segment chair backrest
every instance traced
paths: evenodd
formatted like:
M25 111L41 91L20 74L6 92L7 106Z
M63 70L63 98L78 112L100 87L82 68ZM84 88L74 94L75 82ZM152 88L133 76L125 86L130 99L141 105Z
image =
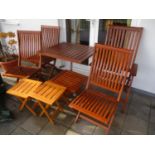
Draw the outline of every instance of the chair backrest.
M38 51L41 50L41 32L39 31L28 31L18 30L17 32L18 36L19 52L19 64L21 64L21 60L29 60L27 59L36 55L38 55Z
M60 29L58 26L47 26L43 25L41 26L42 38L42 46L43 50L45 48L49 48L59 44Z
M96 44L95 47L95 51L93 57L92 65L91 66L91 70L87 86L88 89L89 85L94 85L105 89L113 92L119 94L119 99L123 89L126 79L129 69L131 61L132 56L132 52L130 50L118 48L114 48L110 46L98 44Z
M137 53L140 42L140 41L142 34L143 28L141 27L134 27L118 26L110 25L107 31L107 33L105 43L106 45L110 45L117 48L125 48L131 50L133 50L132 61L131 60L131 64L130 68L131 67L135 60Z

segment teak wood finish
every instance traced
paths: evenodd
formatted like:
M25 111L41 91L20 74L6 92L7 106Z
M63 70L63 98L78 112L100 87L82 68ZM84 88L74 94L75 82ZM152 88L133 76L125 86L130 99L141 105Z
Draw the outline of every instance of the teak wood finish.
M50 80L50 81L54 81L53 82L63 86L67 88L66 93L73 94L75 94L79 92L83 85L84 87L87 81L87 77L78 73L71 71L63 70L65 71L62 71Z
M60 27L58 26L53 26L41 25L42 42L42 48L45 49L50 48L54 46L59 44L60 31ZM55 67L56 59L54 58L44 57L44 63L45 61L47 65L47 63L50 64L49 62L52 61L55 63L53 64Z
M42 50L41 49L41 32L39 31L17 31L18 36L19 50L18 66L14 66L3 75L8 76L19 78L24 78L30 76L39 70L38 69L37 67L29 67L23 64L22 62L25 61L31 62L39 66L40 64L40 57L38 51Z
M129 75L125 84L125 85L124 91L126 92L126 96L125 100L122 100L124 104L124 112L126 108L126 103L128 102L128 98L130 93L130 91L134 76L136 76L137 72L138 65L134 63L137 53L141 38L143 30L143 28L141 27L134 27L118 26L110 25L107 31L106 40L105 39L105 44L108 45L118 48L123 48L127 49L132 50L132 59L131 61Z
M43 25L41 26L42 40L42 47L43 49L50 48L54 46L59 44L60 30L59 26L51 26Z
M35 115L36 115L36 114L32 108L26 104L29 98L29 96L40 84L41 86L41 82L39 81L27 79L23 79L21 80L15 85L6 92L9 94L15 96L21 101L21 103L19 107L19 110L21 110L25 107L31 112Z
M54 124L54 118L59 111L63 111L62 107L58 104L57 100L62 96L66 89L66 88L60 85L54 83L50 81L48 81L46 82L41 85L34 91L29 94L30 97L36 100L36 103L34 104L39 105L40 109L41 107L42 113L41 111L40 115L41 117L44 113L45 114L49 121L53 124ZM56 109L52 114L52 116L49 114L47 110L53 105L54 104L56 105Z
M76 121L77 121L79 117L80 117L89 121L95 124L104 128L107 134L109 130L112 122L114 118L118 103L120 102L121 97L131 62L132 54L129 50L125 49L115 48L108 46L97 44L96 44L95 48L95 52L93 56L93 58L90 75L87 84L86 90L83 92L69 104L70 107L78 111L77 118L76 116ZM117 97L113 97L92 89L92 85L99 87L117 94Z
M28 31L18 30L17 32L18 36L19 50L19 66L21 66L22 61L29 61L37 65L39 65L40 61L40 59L38 51L42 50L41 49L41 32L39 31Z
M132 68L132 66L135 61L136 56L138 51L138 49L140 42L143 30L143 28L141 27L134 27L120 26L116 26L110 25L107 31L107 33L105 43L106 45L110 45L117 48L123 48L128 49L133 51L132 59L131 64L130 68L131 66Z
M88 58L92 56L94 51L94 49L95 48L84 45L68 43L60 43L60 44L55 46L51 48L41 50L40 53L43 58L43 56L50 57L63 60L65 61L69 61L73 63L77 63L81 64L88 60Z

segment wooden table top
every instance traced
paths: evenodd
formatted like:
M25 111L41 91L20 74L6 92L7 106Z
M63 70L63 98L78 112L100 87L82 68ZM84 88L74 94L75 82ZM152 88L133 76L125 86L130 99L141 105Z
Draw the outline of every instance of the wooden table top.
M85 45L76 44L68 43L60 43L60 44L55 46L51 48L45 49L40 51L41 56L46 56L54 58L63 60L72 62L76 63L80 63L80 64L84 62L90 57L93 55L94 49L95 48Z
M20 81L17 83L17 84L10 88L7 92L8 94L13 95L18 97L23 98L25 99L29 97L29 93L30 95L38 86L42 84L42 82L34 80L28 79L24 79Z
M48 81L46 82L41 85L34 91L29 94L29 96L33 98L49 105L51 105L59 99L64 92L65 92L66 88L60 85L53 83L55 82Z

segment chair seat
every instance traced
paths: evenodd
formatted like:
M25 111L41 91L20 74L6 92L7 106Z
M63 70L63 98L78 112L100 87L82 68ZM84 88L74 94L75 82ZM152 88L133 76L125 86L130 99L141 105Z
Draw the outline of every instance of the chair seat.
M117 108L117 102L115 98L113 97L108 96L105 94L92 90L86 90L83 92L69 104L69 108L70 107L98 121L108 126L113 118L114 115Z
M87 81L87 77L83 75L76 73L72 71L68 71L66 70L64 71L63 71L58 74L53 78L50 80L53 81L55 83L59 84L67 88L67 91L73 93L77 93L75 92L79 91L83 84L84 85L85 85Z
M17 67L13 67L8 70L8 71L3 74L5 76L13 77L18 78L23 78L28 77L37 72L39 69L30 67L16 66Z

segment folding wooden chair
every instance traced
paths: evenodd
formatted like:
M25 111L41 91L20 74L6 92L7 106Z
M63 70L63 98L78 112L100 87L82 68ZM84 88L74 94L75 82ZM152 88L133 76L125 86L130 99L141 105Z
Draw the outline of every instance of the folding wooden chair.
M41 32L39 31L17 31L18 36L19 50L18 66L14 66L7 71L4 75L5 76L13 77L18 78L23 78L28 77L37 72L40 62L40 57L38 51L41 50ZM36 64L34 65L38 65L38 67L33 67L29 65L25 64L22 63L24 62L28 63L29 62Z
M58 104L57 100L62 96L66 89L65 87L58 85L52 82L48 82L50 81L46 82L41 85L34 91L29 94L30 97L36 100L36 107L37 105L41 108L42 112L40 114L41 117L44 113L45 115L45 117L46 115L48 119L53 125L54 123L54 119L56 115L58 112L63 110L61 106ZM53 105L55 104L56 106L55 112L54 110L52 114L50 114L48 113L48 109Z
M123 110L125 111L126 107L126 103L128 102L128 98L130 93L130 91L134 76L136 76L137 72L138 66L139 65L135 64L135 60L137 53L141 38L143 30L143 28L141 27L136 27L118 26L110 25L107 31L106 40L105 39L105 44L108 45L118 48L123 48L127 49L132 50L133 54L132 53L132 58L130 66L129 75L127 79L125 84L124 91L126 93L126 97L124 101L124 98L122 101L124 104Z
M26 104L29 99L29 94L33 92L40 84L41 86L41 82L39 81L32 80L28 79L23 79L21 80L15 85L6 92L9 94L15 96L21 101L21 103L19 107L19 110L21 110L25 107L24 106L31 112L35 115L36 115L35 111L29 106L27 105L29 104Z
M132 55L130 51L126 49L115 48L108 46L96 44L95 48L95 52L93 58L90 75L87 84L86 90L84 91L69 104L69 108L70 107L78 111L77 118L76 116L76 121L77 121L79 117L80 117L94 124L104 128L106 133L108 133L116 112L117 106L121 98L122 93L125 83L129 69L131 61L131 57ZM108 95L107 94L93 88L92 86L95 86L99 88L103 88L116 94L118 96L116 97Z
M59 26L55 26L41 25L42 42L42 48L44 49L52 47L59 44L60 30ZM54 58L46 57L42 57L42 61L44 62L43 66L49 66L53 68L54 68L56 63L56 59ZM53 62L53 64L49 63L52 62Z

